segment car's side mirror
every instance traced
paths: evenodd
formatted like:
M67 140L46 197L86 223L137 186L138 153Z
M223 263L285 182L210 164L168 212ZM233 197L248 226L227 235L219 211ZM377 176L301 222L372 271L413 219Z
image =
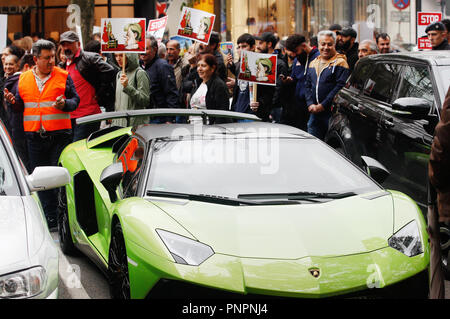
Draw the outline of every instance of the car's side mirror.
M382 184L390 174L390 172L380 163L374 159L370 157L366 156L361 156L362 161L363 165L363 170L371 177L380 184Z
M32 174L26 176L26 180L31 192L38 191L43 191L60 187L70 183L70 175L67 169L62 167L52 166L41 166L35 168Z
M117 196L116 191L122 179L123 173L123 167L121 162L115 163L110 165L103 170L100 179L100 181L105 188L108 192L112 204L117 200Z
M407 118L414 119L426 119L430 112L432 105L429 101L422 98L408 97L404 97L402 98L396 99L392 105L392 109L398 111L397 115Z

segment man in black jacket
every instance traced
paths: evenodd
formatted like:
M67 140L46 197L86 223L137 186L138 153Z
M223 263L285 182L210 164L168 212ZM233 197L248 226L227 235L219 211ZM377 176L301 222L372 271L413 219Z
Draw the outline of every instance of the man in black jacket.
M179 108L179 96L176 84L176 80L173 68L166 60L158 57L158 42L154 37L150 35L146 37L146 53L141 55L141 59L144 64L144 69L146 70L150 80L150 98L151 108ZM168 123L173 121L173 119L165 117L163 118L154 118L150 121L153 123Z
M356 41L357 31L350 27L346 27L341 30L336 31L336 50L340 53L346 54L347 61L349 68L350 74L353 70L355 65L358 60L358 49L359 45Z
M62 34L60 38L60 43L64 50L67 60L63 66L69 73L74 82L78 94L80 98L80 103L78 108L71 115L73 131L73 141L80 140L86 138L92 133L98 130L100 126L100 122L78 125L76 123L76 119L84 116L101 113L100 106L104 106L107 111L113 111L115 94L114 87L116 71L109 63L105 62L99 54L81 50L80 41L78 35L72 31L67 31Z
M425 31L427 34L428 38L430 41L432 48L432 50L450 50L450 45L446 39L447 33L445 26L442 22L436 22L427 26L426 30Z

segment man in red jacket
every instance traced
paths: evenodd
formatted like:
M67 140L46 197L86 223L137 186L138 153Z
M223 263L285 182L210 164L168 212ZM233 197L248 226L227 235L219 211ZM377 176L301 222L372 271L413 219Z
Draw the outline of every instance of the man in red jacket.
M97 131L100 126L100 122L77 125L75 120L81 117L101 113L100 106L104 106L106 110L113 110L113 102L109 101L106 97L115 95L114 87L109 85L115 82L115 77L116 71L109 63L105 62L99 54L88 52L81 50L80 41L78 35L72 31L67 31L62 34L60 38L60 42L64 50L67 60L63 67L68 71L74 82L76 90L80 97L80 104L76 111L72 112L71 116L73 128L73 141L80 140L86 138L93 132Z

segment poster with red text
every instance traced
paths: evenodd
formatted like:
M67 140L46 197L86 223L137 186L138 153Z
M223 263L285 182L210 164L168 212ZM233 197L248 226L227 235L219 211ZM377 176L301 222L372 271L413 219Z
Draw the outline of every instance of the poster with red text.
M146 20L145 18L101 18L101 28L102 32L101 37L101 53L145 53L145 42Z
M215 15L207 12L191 8L185 6L182 11L179 23L177 29L177 35L186 38L201 42L205 44L209 44L210 35L212 31L215 19Z
M264 85L270 85L275 86L277 77L277 55L271 54L256 53L249 51L241 51L241 59L240 72L237 79L241 80Z
M164 39L163 38L166 27L168 19L167 15L164 17L159 19L151 20L148 23L148 27L147 32L158 40Z

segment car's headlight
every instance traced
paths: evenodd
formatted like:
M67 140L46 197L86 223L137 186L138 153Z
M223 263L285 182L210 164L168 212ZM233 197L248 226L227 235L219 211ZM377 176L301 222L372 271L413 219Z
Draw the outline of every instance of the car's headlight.
M396 233L388 240L389 246L401 252L407 256L412 257L423 253L423 249L422 245L420 232L416 221L414 220L405 226Z
M198 266L207 259L215 253L210 246L183 236L160 229L156 229L156 231L177 263L190 265L194 266Z
M37 295L43 291L46 283L47 278L46 273L44 268L40 267L36 267L30 269L2 276L0 276L0 298L27 298L32 297Z

